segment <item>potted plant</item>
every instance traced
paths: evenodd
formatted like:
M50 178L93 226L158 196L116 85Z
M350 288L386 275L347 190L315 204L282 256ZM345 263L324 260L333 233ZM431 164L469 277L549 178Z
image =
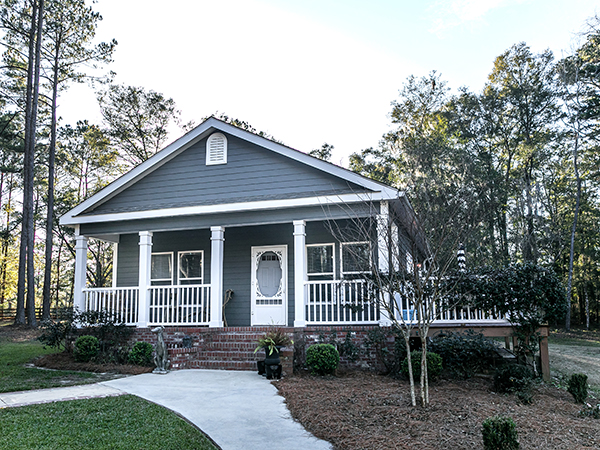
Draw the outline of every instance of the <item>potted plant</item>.
M257 346L254 353L258 352L261 348L265 350L265 360L258 363L258 370L261 375L266 371L267 378L270 379L273 377L273 373L278 373L280 378L280 370L279 372L280 360L279 353L281 348L289 346L293 344L292 339L287 335L283 329L279 328L272 328L264 336L257 341Z

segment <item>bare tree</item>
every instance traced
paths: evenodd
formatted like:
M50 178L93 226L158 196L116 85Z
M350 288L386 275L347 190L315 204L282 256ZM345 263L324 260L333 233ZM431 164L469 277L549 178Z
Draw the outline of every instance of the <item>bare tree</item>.
M354 205L345 205L346 214L353 218L348 221L328 221L328 227L333 236L342 243L371 243L370 247L362 246L343 246L342 260L351 258L361 277L367 279L369 296L364 301L376 302L383 323L387 323L400 332L404 340L408 353L409 376L412 406L416 406L416 390L410 351L410 340L415 334L419 335L422 353L421 358L420 396L423 407L429 405L429 389L427 367L427 339L432 323L454 307L461 300L452 294L453 284L448 282L447 274L458 268L456 253L448 252L447 247L457 249L469 230L466 221L462 227L455 226L453 211L458 205L450 203L445 216L440 215L434 218L438 223L437 227L428 226L427 229L436 230L434 236L426 237L422 227L407 199L402 198L388 202L371 202L358 208Z

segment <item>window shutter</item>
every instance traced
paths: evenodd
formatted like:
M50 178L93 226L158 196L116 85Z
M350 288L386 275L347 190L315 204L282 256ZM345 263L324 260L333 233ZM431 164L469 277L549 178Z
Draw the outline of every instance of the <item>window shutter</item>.
M227 164L227 140L224 134L218 133L214 133L209 137L207 141L206 158L206 165Z

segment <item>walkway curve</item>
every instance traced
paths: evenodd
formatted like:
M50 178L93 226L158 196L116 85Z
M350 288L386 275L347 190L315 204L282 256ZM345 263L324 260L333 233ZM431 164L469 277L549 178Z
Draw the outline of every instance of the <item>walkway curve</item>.
M282 397L278 393L276 387L255 372L208 370L179 370L164 374L144 374L87 385L0 394L0 408L56 401L132 394L168 408L181 415L198 427L224 450L263 450L267 448L293 450L332 450L332 445L313 436L291 417Z

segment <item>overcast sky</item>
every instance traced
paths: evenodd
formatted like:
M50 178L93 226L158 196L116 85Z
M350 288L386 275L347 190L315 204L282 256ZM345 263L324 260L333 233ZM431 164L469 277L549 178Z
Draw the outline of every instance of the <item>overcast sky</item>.
M389 130L390 106L408 75L422 76L436 69L454 90L465 85L477 93L481 90L497 56L516 43L524 41L537 53L550 48L558 59L568 52L587 20L598 12L597 1L587 0L295 0L98 0L93 7L104 16L97 33L101 40L117 39L118 43L114 62L107 68L117 73L116 82L154 90L174 99L182 113L184 121L200 122L203 117L219 112L241 119L292 147L307 152L326 142L335 146L333 162L346 164L348 154L377 144L382 134ZM59 111L65 124L84 118L98 124L100 117L94 93L85 86L74 86L61 97ZM174 131L169 140L180 137Z

